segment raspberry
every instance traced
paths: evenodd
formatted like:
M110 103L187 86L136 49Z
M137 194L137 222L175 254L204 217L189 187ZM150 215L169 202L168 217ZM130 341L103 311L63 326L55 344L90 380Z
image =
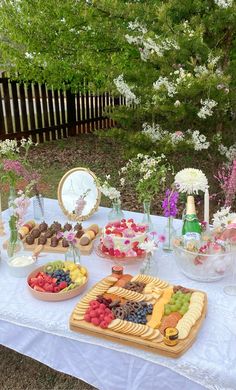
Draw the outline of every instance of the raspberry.
M105 316L103 315L105 314L101 314L99 317L100 320L103 321Z
M99 308L97 311L97 312L99 315L104 314L105 309L104 309L100 307Z
M105 309L105 314L111 314L112 313L110 309L108 308Z
M93 303L98 301L94 300L91 300L89 303L89 306L92 306Z
M109 323L114 319L110 317L112 316L105 316L104 320L109 324Z
M91 310L92 309L88 308L85 313L85 314L89 314L90 315Z
M96 318L92 318L91 321L95 326L98 326L100 324L100 320L99 319L95 317Z
M106 305L104 303L100 304L100 307L98 308L103 309L103 312L106 308Z
M98 309L100 305L98 301L93 301L90 306L92 309Z
M53 286L53 291L54 293L58 293L60 290L59 286L55 286L54 288Z
M97 311L95 310L90 310L90 316L93 318L97 317Z
M89 314L85 314L84 319L86 322L91 322L91 318Z
M108 327L108 323L106 321L102 321L100 324L100 326L102 329L106 329Z

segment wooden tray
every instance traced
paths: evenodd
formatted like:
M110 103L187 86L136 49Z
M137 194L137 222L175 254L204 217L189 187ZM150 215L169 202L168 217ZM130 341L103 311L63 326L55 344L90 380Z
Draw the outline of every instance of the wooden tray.
M137 337L132 335L124 334L113 331L109 329L103 329L94 325L83 320L76 320L73 316L74 312L72 312L69 322L70 329L77 332L107 339L114 342L118 342L122 344L137 348L142 349L149 352L157 353L164 356L175 358L177 358L184 354L192 345L196 339L207 313L207 296L205 292L198 290L190 290L193 291L199 291L203 293L205 297L204 301L204 305L201 316L194 325L191 329L189 336L183 340L179 340L177 346L171 346L165 345L163 341L159 342L154 342L147 340L141 339L141 337ZM95 284L90 291L96 286Z
M37 299L45 301L50 301L54 302L66 300L73 298L78 295L82 293L85 289L87 285L88 281L88 275L87 273L87 278L85 283L84 284L66 292L62 293L61 293L39 292L30 287L29 282L30 278L35 277L37 273L43 271L44 267L45 266L41 266L30 273L27 278L27 284L29 292Z
M68 248L63 247L62 244L61 239L59 242L57 247L52 247L50 246L50 242L51 238L49 238L48 237L46 245L42 245L42 252L57 253L66 253L68 249ZM92 253L95 241L100 234L100 230L99 232L89 244L85 246L81 246L78 239L77 242L75 246L79 249L81 254L84 255L89 255ZM32 245L28 245L25 241L26 237L25 236L23 240L23 245L25 249L25 250L30 251L34 251L34 250L38 245L39 244L35 243ZM34 240L37 242L38 239ZM37 225L34 227L38 227Z

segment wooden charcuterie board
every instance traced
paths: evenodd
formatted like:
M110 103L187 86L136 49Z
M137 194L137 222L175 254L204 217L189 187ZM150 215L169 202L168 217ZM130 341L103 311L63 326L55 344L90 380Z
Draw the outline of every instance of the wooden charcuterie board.
M49 238L48 237L46 245L42 245L42 252L57 253L66 253L68 249L62 246L61 239L59 242L57 246L58 247L52 247L50 244L51 238ZM74 245L81 251L79 252L83 255L89 255L92 253L95 241L100 234L100 230L99 232L89 244L85 246L83 246L79 244L79 240L77 238L77 243ZM34 251L34 250L38 245L37 240L39 239L36 239L34 244L30 245L25 242L26 237L21 241L23 241L24 249L28 251ZM36 224L35 228L39 226L37 225Z
M173 346L169 346L164 343L162 337L156 342L129 334L120 333L108 328L104 329L91 323L87 322L80 316L78 318L78 308L81 302L93 293L106 278L94 285L75 307L70 317L69 324L71 330L82 333L116 342L133 347L156 353L167 357L178 358L190 348L195 341L206 316L207 310L207 294L198 290L189 290L192 292L199 292L204 294L204 301L200 318L196 322L192 327L187 338L178 341L177 345Z

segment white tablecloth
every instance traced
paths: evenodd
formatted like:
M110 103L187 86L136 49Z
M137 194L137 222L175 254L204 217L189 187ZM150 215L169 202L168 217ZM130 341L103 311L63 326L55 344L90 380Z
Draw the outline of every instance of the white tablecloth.
M136 390L163 389L199 390L204 388L218 390L236 390L236 298L227 296L223 293L223 286L229 282L225 280L212 283L200 283L188 279L178 271L172 254L158 253L159 269L159 277L167 280L173 283L204 290L208 295L209 305L207 317L195 343L183 356L177 359L168 358L94 337L84 335L70 331L68 323L70 314L80 297L67 301L55 303L38 301L32 297L27 289L25 280L13 278L8 274L5 262L6 254L2 249L2 260L0 264L0 343L19 352L32 357L57 370L77 377L89 383L102 390ZM100 258L93 252L91 256L82 256L82 263L88 267L90 275L89 287L111 272L111 262ZM46 219L49 223L58 220L62 222L66 221L58 206L57 201L47 199L45 203ZM98 212L88 221L83 224L97 223L102 227L106 222L108 209L100 208ZM42 254L39 259L39 265L51 260L63 259L62 255L48 254ZM164 218L154 216L153 220L156 230L161 232L164 224ZM125 272L134 274L138 272L139 266L134 264L126 267ZM126 217L134 217L137 221L141 221L142 215L137 213L125 212ZM27 216L32 218L32 208ZM4 214L4 219L7 218L7 210Z

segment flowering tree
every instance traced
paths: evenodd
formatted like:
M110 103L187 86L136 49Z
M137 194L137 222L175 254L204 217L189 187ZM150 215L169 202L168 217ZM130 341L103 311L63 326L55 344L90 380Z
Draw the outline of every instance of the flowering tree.
M167 153L181 147L188 147L197 151L206 150L211 146L221 154L232 160L236 154L236 146L233 131L236 115L235 111L236 57L235 37L236 23L236 5L234 0L168 0L164 1L158 0L80 0L58 0L55 8L55 0L12 0L1 2L0 13L1 20L0 33L1 38L0 49L2 61L13 75L17 71L23 80L34 80L58 87L68 87L78 90L86 77L90 82L90 89L97 88L108 89L125 96L127 105L113 110L112 116L119 122L121 129L111 131L135 150L161 150Z

